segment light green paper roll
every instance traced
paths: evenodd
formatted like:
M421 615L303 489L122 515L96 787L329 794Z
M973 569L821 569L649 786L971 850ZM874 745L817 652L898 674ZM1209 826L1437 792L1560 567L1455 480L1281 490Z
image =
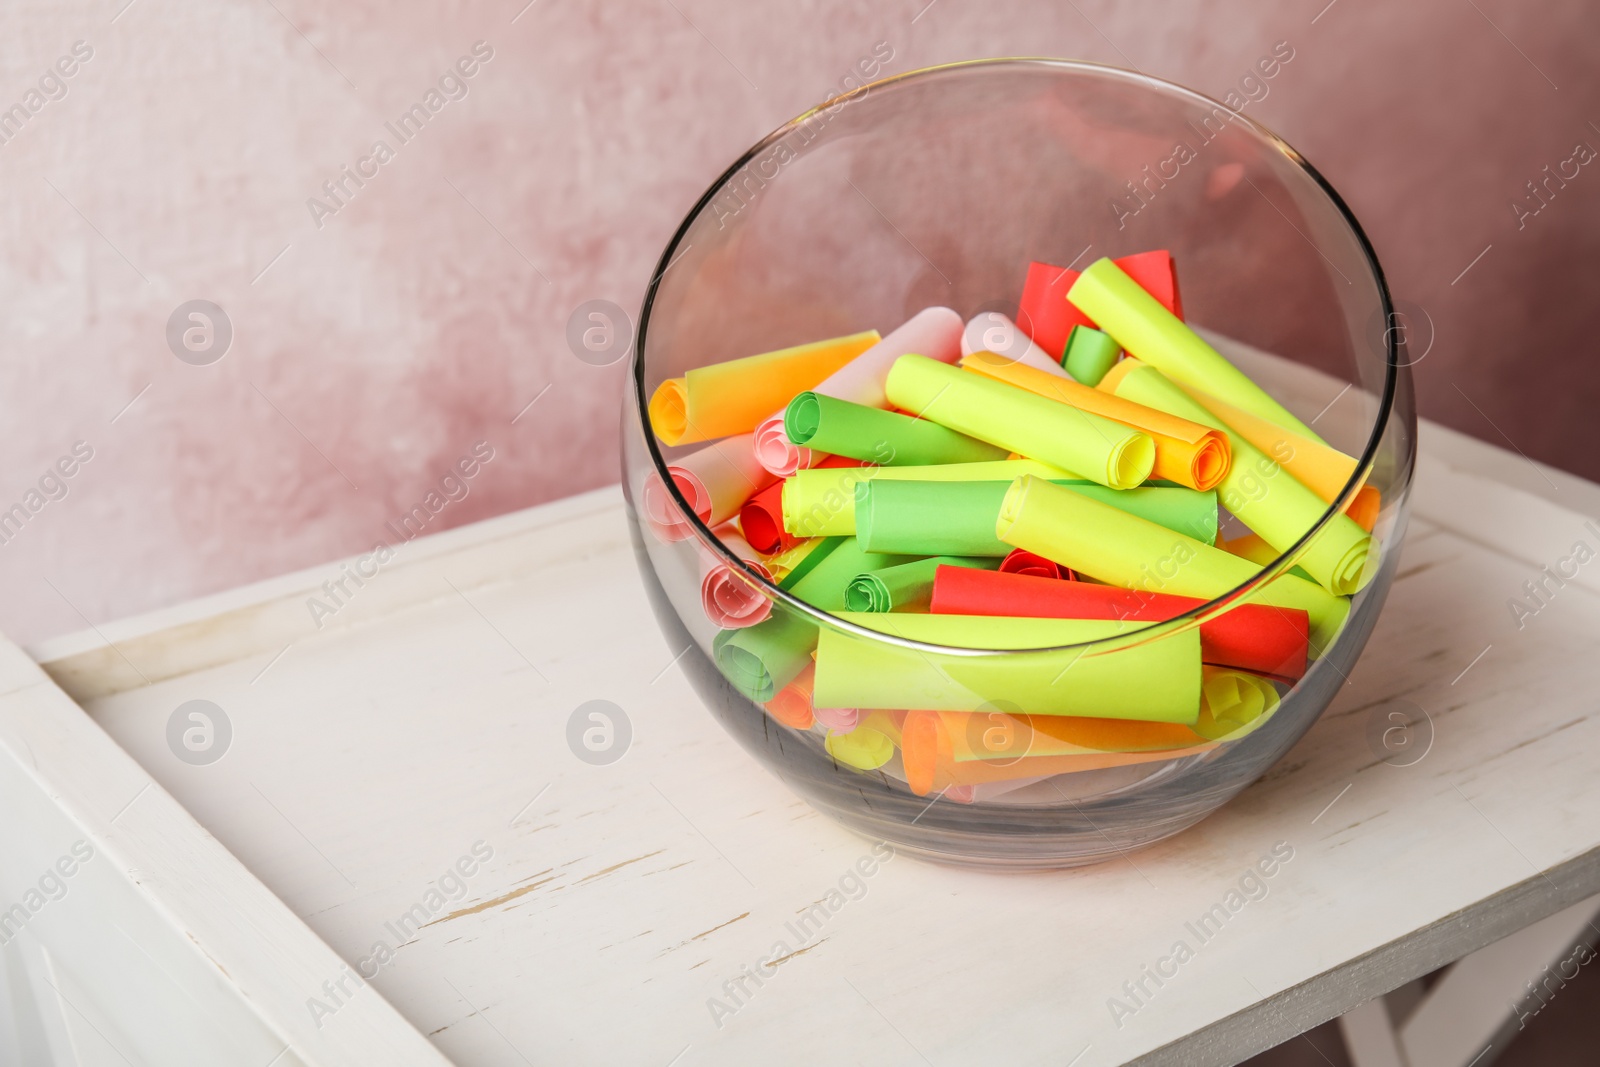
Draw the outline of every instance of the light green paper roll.
M802 392L792 400L785 411L784 426L786 436L794 444L822 452L864 461L896 466L963 463L1005 460L1007 451L933 422L812 392Z
M1120 346L1105 332L1079 324L1074 326L1068 336L1063 359L1063 366L1072 377L1081 383L1092 387L1098 384L1120 355Z
M1002 557L972 557L940 555L857 575L847 584L844 607L847 611L883 613L927 608L930 601L935 574L939 565L987 569L996 569Z
M1119 366L1109 380L1115 395L1218 429L1228 435L1234 461L1218 489L1222 505L1281 554L1286 551L1320 520L1330 505L1281 466L1235 432L1155 368L1140 362ZM1353 595L1375 574L1378 562L1377 542L1346 514L1335 514L1296 560L1298 565L1318 583L1335 595Z
M783 523L788 532L800 537L850 536L855 533L855 488L863 482L876 479L944 481L1001 481L1007 484L1026 473L1054 479L1075 480L1077 474L1030 460L1004 460L989 462L899 467L822 467L799 471L785 481L781 497Z
M1012 549L996 535L996 522L1010 484L995 481L959 482L875 481L857 486L856 535L865 550L913 555L1004 556ZM1063 483L1066 489L1211 544L1217 532L1216 494L1177 487L1146 487L1119 491L1088 483Z
M1247 583L1261 572L1252 562L1032 476L1025 476L1009 487L997 525L996 534L1008 544L1031 551L1109 584L1141 591L1213 599ZM1331 594L1317 584L1288 575L1282 575L1242 600L1308 611L1312 651L1318 655L1334 641L1349 612L1349 600Z
M788 609L777 607L768 619L752 627L720 631L713 640L713 657L719 668L735 687L760 704L766 702L804 670L818 641L818 626ZM845 588L854 575L909 562L909 558L864 552L855 537L844 538L788 590L796 597L824 611L836 613L843 609Z
M1081 473L1090 480L1117 489L1133 488L1148 477L1155 462L1155 445L1150 436L1127 426L1010 385L918 355L904 355L894 362L884 387L889 400L902 409L1026 457Z
M1173 378L1320 442L1321 438L1181 321L1108 258L1101 258L1084 270L1066 293L1066 298L1120 344L1123 349Z
M1157 640L1135 643L1112 650L1069 649L1000 657L976 657L928 653L825 630L818 645L813 699L816 707L977 711L1001 707L1033 714L1115 718L1193 724L1199 716L1202 678L1198 629L1192 629ZM842 620L910 640L968 648L1023 649L1096 641L1135 631L1144 624L1115 621L1006 618L982 616L841 613Z

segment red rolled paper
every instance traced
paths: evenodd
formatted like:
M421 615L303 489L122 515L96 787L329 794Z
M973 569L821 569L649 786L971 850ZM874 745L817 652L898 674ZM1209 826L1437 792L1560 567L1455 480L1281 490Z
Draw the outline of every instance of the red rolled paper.
M758 493L745 503L739 513L739 524L746 540L757 552L768 555L787 550L802 540L785 532L782 521L781 498L783 484L781 480Z
M1052 560L1016 547L1003 560L998 569L1001 573L1025 575L1056 580L1077 581L1078 577L1074 571Z
M1122 619L1155 623L1170 619L1204 603L1202 599L1133 590L1118 587L940 565L936 571L930 606L931 613L942 614L1085 619ZM1199 624L1202 662L1266 675L1292 683L1304 674L1307 663L1309 621L1305 611L1258 604L1242 604Z
M1034 261L1029 266L1016 320L1019 327L1056 360L1062 359L1067 339L1075 325L1095 327L1095 323L1066 300L1066 293L1077 279L1080 272ZM1153 250L1113 260L1117 265L1177 317L1183 319L1181 300L1177 284L1174 263L1168 250Z
M765 556L788 550L804 539L785 532L782 516L781 495L784 482L780 480L751 497L742 507L739 513L740 529L750 546ZM817 465L818 468L841 467L857 467L862 465L858 460L837 456L831 456Z

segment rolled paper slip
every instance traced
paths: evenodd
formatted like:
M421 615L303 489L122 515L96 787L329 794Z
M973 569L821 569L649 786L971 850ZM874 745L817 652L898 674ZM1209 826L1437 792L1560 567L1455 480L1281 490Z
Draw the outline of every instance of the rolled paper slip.
M1004 460L1008 451L955 431L937 423L810 392L799 393L786 409L784 425L790 441L826 452L876 464L915 466Z
M682 508L672 497L660 475L653 470L646 473L642 489L640 504L647 526L658 540L665 543L672 543L688 539L694 533Z
M1024 550L1013 548L1002 561L998 569L1000 573L1024 575L1055 580L1077 581L1077 576L1071 570L1053 561ZM946 613L957 614L1002 614L1002 612L967 612L953 611Z
M740 527L749 543L758 551L765 554L782 553L798 543L801 539L790 534L784 529L782 517L782 503L783 483L779 480L753 496L743 504L739 512ZM857 461L843 457L831 456L824 459L817 469L836 469L857 467Z
M1147 593L1161 593L1212 600L1231 592L1259 576L1260 568L1245 559L1032 476L1024 476L1009 488L996 530L1002 541L1053 559L1102 582ZM1310 620L1310 652L1317 657L1333 642L1349 613L1349 600L1332 595L1315 583L1284 574L1250 593L1244 602L1305 610Z
M1219 489L1221 504L1281 553L1287 552L1323 518L1329 504L1299 482L1280 465L1236 433L1156 369L1132 358L1122 361L1102 382L1101 389L1227 432L1234 460ZM1296 562L1317 582L1336 595L1350 595L1360 589L1376 570L1379 555L1372 537L1345 514L1333 514L1307 546L1298 552Z
M850 730L842 732L830 731L824 741L825 750L838 762L859 770L876 770L889 762L901 740L904 712L873 711L864 716Z
M1189 756L1205 750L1200 745L1190 749L1135 752L1102 752L1055 756L1024 757L998 760L955 760L950 733L941 715L935 712L914 711L907 714L902 741L902 761L909 787L915 795L923 796L956 787L1022 779L1037 779L1049 776L1164 761Z
M951 758L960 763L978 760L1012 760L1027 757L1077 755L1118 752L1168 752L1205 746L1207 740L1188 725L1087 719L986 710L975 712L936 712L951 748Z
M721 672L734 688L755 702L765 704L794 680L809 663L817 642L818 628L808 620L789 611L778 611L759 624L752 627L722 630L712 639L713 658Z
M869 771L875 770L890 762L895 752L895 746L885 734L862 725L846 734L829 733L824 740L825 751L837 762L858 770Z
M783 407L795 394L814 387L881 339L877 331L873 330L691 369L681 378L668 379L660 384L647 404L652 431L669 446L751 433L764 418Z
M858 486L855 512L856 535L869 551L921 556L938 555L1005 558L1013 548L996 535L996 523L1010 484L996 481L950 483L889 480L866 482ZM1215 495L1177 487L1148 487L1119 491L1087 483L1061 483L1067 489L1209 543L1215 537L1217 517Z
M1232 459L1228 436L1222 431L1123 398L1115 394L1065 379L1052 377L987 352L976 352L962 358L961 367L1061 403L1105 417L1150 435L1155 444L1156 454L1152 476L1195 489L1208 490L1215 488L1227 474Z
M1033 368L1057 378L1067 378L1068 374L1057 357L1049 354L1003 314L998 312L986 312L978 315L969 321L961 336L961 353L964 357L975 351L989 351L1005 357L1008 361Z
M1150 436L1108 419L1033 394L1013 386L914 355L902 356L890 371L886 389L891 403L958 431L1035 460L1074 471L1095 482L1117 489L1133 488L1149 476L1155 461L1155 445Z
M1192 729L1207 739L1221 742L1238 740L1265 724L1280 705L1280 695L1270 681L1249 673L1207 667L1204 673L1202 713Z
M703 610L708 619L720 628L729 629L756 625L770 616L771 604L752 578L739 572L724 559L703 547L700 551L702 567L701 600ZM739 533L728 524L713 531L721 543L745 561L747 567L761 577L770 580L771 576L763 564L759 555Z
M1061 469L1029 460L1004 460L992 462L904 467L860 467L841 472L820 468L800 471L782 483L782 514L784 529L794 537L849 536L855 533L855 487L868 480L1001 481L1008 483L1026 473L1054 479L1075 480L1077 476Z
M812 705L812 682L814 674L814 665L807 665L798 676L766 702L765 708L772 717L784 725L799 731L809 730L815 720Z
M713 656L722 673L737 688L759 704L769 701L775 693L796 678L810 661L818 639L818 626L792 610L779 610L756 626L719 632L713 640ZM845 587L854 575L909 561L906 557L863 552L856 538L841 538L829 548L820 549L820 559L799 578L785 581L789 593L820 610L837 613L843 609ZM855 707L849 704L836 704L831 707Z
M940 566L948 566L954 569L973 568L993 568L999 561L994 558L974 558L951 556L934 556L877 571L860 574L851 579L846 588L844 609L856 612L888 612L926 609L933 590L935 574Z
M845 733L855 729L859 723L861 712L856 708L815 708L815 720L831 732Z
M938 712L956 761L1017 759L1024 757L1078 755L1100 752L1149 752L1187 750L1186 755L1212 749L1216 742L1238 739L1263 724L1280 703L1277 690L1267 681L1250 674L1207 667L1204 672L1201 715L1194 726L1007 713L994 710L970 713Z
M1356 472L1357 460L1319 441L1312 440L1265 419L1195 389L1179 385L1187 394L1235 433L1278 462L1294 477L1328 504L1337 499ZM1369 534L1373 530L1382 498L1375 487L1363 485L1344 511Z
M1287 427L1312 440L1321 440L1314 432L1145 291L1111 261L1103 258L1087 268L1069 290L1067 299L1090 316L1127 351L1181 383L1195 387L1246 410Z
M748 499L775 481L775 477L755 463L749 434L713 443L669 464L667 470L674 484L700 521L708 526L719 525L736 514ZM677 541L688 537L692 530L658 476L652 471L646 478L643 491L643 504L650 527L665 541Z
M960 355L961 317L948 307L928 307L917 313L877 343L810 389L814 392L875 408L887 408L882 385L893 362L902 354L917 353L944 362L953 362ZM759 424L755 431L754 444L758 462L781 478L819 464L822 453L793 443L784 432L783 406Z
M1121 355L1121 348L1108 334L1087 326L1079 325L1073 327L1066 344L1063 366L1073 378L1083 384L1091 386L1097 385Z
M1201 676L1198 635L1193 631L1111 649L1055 647L1116 638L1139 629L1139 624L1094 620L1030 619L920 614L873 614L840 612L841 619L903 639L970 649L1043 649L1006 656L980 656L928 653L831 629L823 632L817 648L814 700L817 707L902 708L975 712L992 705L1026 707L1032 714L1085 716L1193 723L1199 714Z
M744 531L746 539L760 551L769 555L785 551L800 543L801 539L788 534L782 524L782 498L783 484L780 480L751 497L741 508L739 514L739 527Z
M936 614L1098 619L1113 619L1151 623L1169 620L1206 603L1203 599L1081 582L1065 582L1023 575L971 571L961 568L938 568L930 601L930 610ZM1198 626L1202 663L1261 673L1293 681L1303 676L1308 660L1309 623L1306 611L1245 602L1204 620Z
M1051 355L1060 358L1073 328L1077 326L1093 327L1096 323L1066 300L1067 293L1079 276L1077 271L1036 262L1030 264L1019 306L1018 323ZM1168 309L1181 319L1183 315L1172 258L1166 250L1156 250L1120 258L1114 261Z

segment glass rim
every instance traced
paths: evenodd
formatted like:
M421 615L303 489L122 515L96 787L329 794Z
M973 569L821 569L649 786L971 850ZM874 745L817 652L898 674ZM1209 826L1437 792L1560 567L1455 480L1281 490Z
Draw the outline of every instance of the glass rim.
M1025 648L983 649L919 641L858 625L805 602L748 566L745 560L729 549L697 515L671 476L650 422L644 384L644 351L650 317L659 288L688 232L737 173L820 111L841 105L892 84L931 79L973 68L1036 68L1084 72L1136 84L1219 108L1246 125L1298 167L1326 196L1355 239L1378 291L1385 323L1393 321L1394 309L1386 278L1369 239L1341 195L1305 157L1272 130L1222 102L1174 82L1112 65L1047 57L1000 57L959 61L926 67L876 80L827 99L774 129L747 149L707 187L682 220L663 251L642 300L631 357L632 399L654 470L702 549L712 553L770 600L816 624L915 651L949 656L988 657L1081 650L1079 654L1110 652L1196 626L1227 609L1291 569L1304 547L1349 505L1369 475L1394 407L1401 367L1394 329L1385 329L1384 383L1373 425L1350 480L1303 536L1243 584L1169 619L1134 626L1126 632L1086 642Z

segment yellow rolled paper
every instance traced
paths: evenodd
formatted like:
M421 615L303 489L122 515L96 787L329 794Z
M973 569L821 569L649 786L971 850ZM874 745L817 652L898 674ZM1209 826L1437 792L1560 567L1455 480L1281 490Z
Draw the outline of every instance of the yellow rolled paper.
M1129 352L1181 383L1204 391L1320 442L1319 436L1187 326L1108 258L1102 258L1083 271L1065 297Z
M1328 502L1294 478L1280 463L1266 455L1155 368L1134 359L1125 359L1109 372L1100 387L1128 399L1226 432L1234 459L1218 490L1222 505L1280 553L1285 552L1318 523L1328 508ZM1334 515L1297 558L1297 564L1317 582L1336 595L1350 595L1360 589L1375 571L1378 560L1377 543L1356 523L1343 513Z
M920 652L824 627L816 651L814 706L895 709L907 707L939 711L979 711L994 706L1026 707L1033 715L1064 715L1192 724L1199 718L1202 678L1198 629L1112 649L1054 649L1002 657L977 657ZM1002 650L1047 648L1114 638L1140 629L1144 624L1110 620L1076 620L921 614L838 613L839 619L909 640L968 648Z
M968 463L902 467L859 467L815 468L799 471L785 480L781 496L782 519L786 533L804 537L849 536L856 532L855 509L856 486L865 481L876 479L942 481L1012 481L1026 473L1057 480L1076 480L1079 476L1049 465L1028 460L999 460Z
M1100 581L1138 591L1214 599L1249 582L1262 570L1250 561L1035 477L1025 475L1010 487L997 522L996 535L1007 544L1041 555ZM1349 600L1333 595L1316 584L1285 573L1241 600L1304 610L1309 614L1311 650L1318 655L1333 642L1349 613Z
M664 443L671 446L749 433L774 412L784 409L794 396L814 387L881 339L876 329L847 336L834 338L691 369L681 378L668 379L659 385L647 404L651 428Z
M1215 741L1233 741L1245 736L1264 725L1280 705L1280 697L1275 686L1268 679L1250 673L1207 666L1204 670L1202 709L1198 721L1190 728L1205 738Z
M978 350L961 359L962 367L1028 391L1113 420L1149 434L1155 443L1156 457L1152 475L1197 490L1212 490L1223 480L1232 459L1227 436L1220 431L1065 378L1054 376L1000 354Z
M855 769L869 771L878 769L890 761L901 738L901 726L899 720L905 713L877 710L866 714L854 729L846 733L830 731L824 739L824 748L835 760Z
M1089 480L1117 489L1132 488L1151 475L1157 448L1149 435L1112 420L1031 393L1025 390L917 355L900 356L891 369L885 386L888 399L903 410L1034 460L1079 472Z

